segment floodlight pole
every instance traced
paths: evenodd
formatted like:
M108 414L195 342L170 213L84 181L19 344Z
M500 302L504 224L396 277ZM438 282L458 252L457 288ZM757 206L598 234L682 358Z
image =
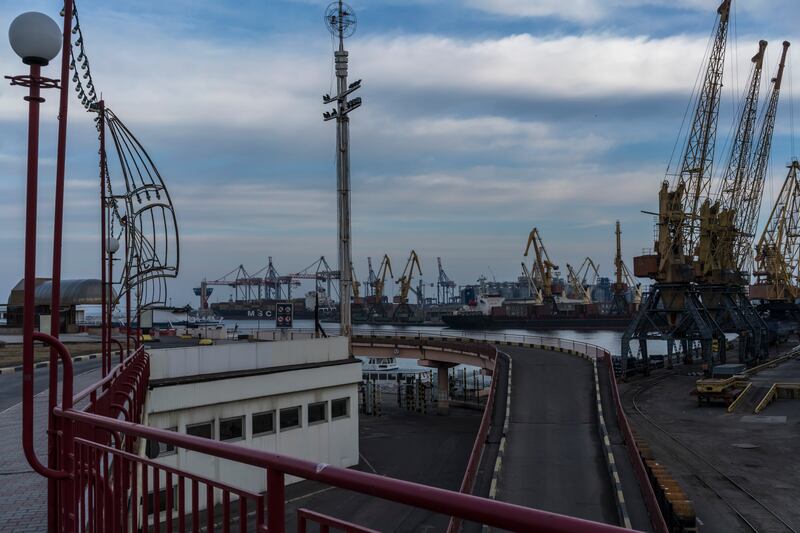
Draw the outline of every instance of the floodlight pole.
M323 115L325 121L337 118L337 131L336 135L337 147L336 167L337 171L338 231L338 256L340 285L339 289L340 299L340 334L349 338L352 332L351 300L352 288L352 255L351 244L350 181L349 132L349 112L360 105L360 98L348 101L348 95L360 87L360 81L348 86L347 78L348 72L348 52L344 49L345 19L353 13L345 11L343 3L338 1L338 14L328 20L329 28L339 39L339 48L334 54L337 83L337 94L333 97L326 95L322 98L324 103L336 102L336 109Z

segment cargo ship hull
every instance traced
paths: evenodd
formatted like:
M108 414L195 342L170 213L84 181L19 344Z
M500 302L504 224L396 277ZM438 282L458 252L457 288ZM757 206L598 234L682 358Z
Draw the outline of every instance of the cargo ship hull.
M452 314L442 316L441 319L447 327L466 330L475 329L504 329L551 330L567 329L572 330L597 330L622 331L626 329L632 318L631 316L614 316L608 315L579 317L569 316L525 317L501 317L478 314Z
M217 316L227 320L275 320L275 312L278 301L268 300L256 300L248 302L235 302L213 303L211 305L212 312ZM295 320L304 319L314 319L314 311L306 307L305 300L293 300L293 316ZM338 313L334 310L328 308L320 310L320 318L334 318L338 317Z

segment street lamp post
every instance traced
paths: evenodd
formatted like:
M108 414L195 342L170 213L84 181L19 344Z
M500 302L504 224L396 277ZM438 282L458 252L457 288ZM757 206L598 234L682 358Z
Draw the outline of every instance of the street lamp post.
M35 312L37 211L40 104L45 101L40 95L40 89L59 88L59 81L41 76L41 67L46 65L57 56L62 47L64 36L56 23L45 14L34 12L20 14L11 24L9 30L9 40L12 48L30 68L28 75L6 76L10 84L29 88L29 94L24 98L28 103L28 150L26 194L26 213L24 251L23 354L22 442L24 455L33 469L48 478L48 527L53 530L57 521L54 504L57 500L54 479L61 477L52 434L49 439L47 468L41 464L35 454L33 443L33 384ZM63 193L63 174L59 168L55 216L56 236L60 245L60 219L63 205L58 195ZM53 300L57 305L51 309L51 320L55 320L57 335L60 307L58 296L54 296ZM58 279L54 279L53 292L59 291L60 271L59 267ZM60 246L57 253L54 247L54 261L58 261L60 267ZM51 384L55 376L55 365L51 365ZM63 143L60 131L59 150ZM53 397L48 404L54 405ZM51 420L48 425L53 429ZM51 353L51 363L54 358Z

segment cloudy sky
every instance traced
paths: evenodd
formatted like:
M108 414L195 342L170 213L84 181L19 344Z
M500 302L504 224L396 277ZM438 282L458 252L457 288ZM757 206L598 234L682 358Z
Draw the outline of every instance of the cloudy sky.
M714 23L717 0L351 0L360 25L349 41L351 79L363 78L363 105L351 119L354 259L358 278L366 278L366 256L390 255L399 271L412 247L420 254L425 279L435 281L437 255L456 282L471 283L482 274L508 280L517 276L528 231L538 226L555 262L578 264L589 254L607 275L612 275L614 220L622 220L625 260L652 246L652 219L639 211L656 209L656 199ZM181 275L169 285L174 304L195 300L190 291L202 278L215 279L242 263L251 272L263 267L271 255L280 273L296 272L323 254L336 263L334 123L323 123L321 96L333 88L332 43L321 17L327 2L314 0L138 0L122 1L78 0L78 6L94 79L108 104L145 145L167 181L178 213L182 242ZM70 278L99 276L97 141L90 117L78 105L71 106L64 276ZM0 295L21 278L26 124L22 90L6 86L0 95ZM758 39L769 40L767 70L775 71L781 41L796 36L797 0L747 0L734 8L720 126L719 155L730 131L736 91L742 89ZM41 158L39 275L50 275L56 98L53 91L44 105ZM800 74L788 68L764 204L777 191L792 153L790 108L800 109L796 91ZM59 1L13 0L0 5L0 26L5 27L20 11L38 9L58 18ZM8 46L0 46L2 73L21 73L21 65ZM57 75L55 63L45 73Z

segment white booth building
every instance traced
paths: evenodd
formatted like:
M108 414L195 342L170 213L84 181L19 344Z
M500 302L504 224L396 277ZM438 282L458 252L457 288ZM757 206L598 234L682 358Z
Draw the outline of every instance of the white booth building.
M151 351L150 388L146 405L146 425L232 443L238 445L343 467L355 466L359 461L358 406L358 384L361 379L361 362L348 357L348 342L345 337L270 342L244 342ZM263 470L185 450L176 450L162 444L155 461L254 492L264 492L266 482ZM287 484L299 480L287 475Z

